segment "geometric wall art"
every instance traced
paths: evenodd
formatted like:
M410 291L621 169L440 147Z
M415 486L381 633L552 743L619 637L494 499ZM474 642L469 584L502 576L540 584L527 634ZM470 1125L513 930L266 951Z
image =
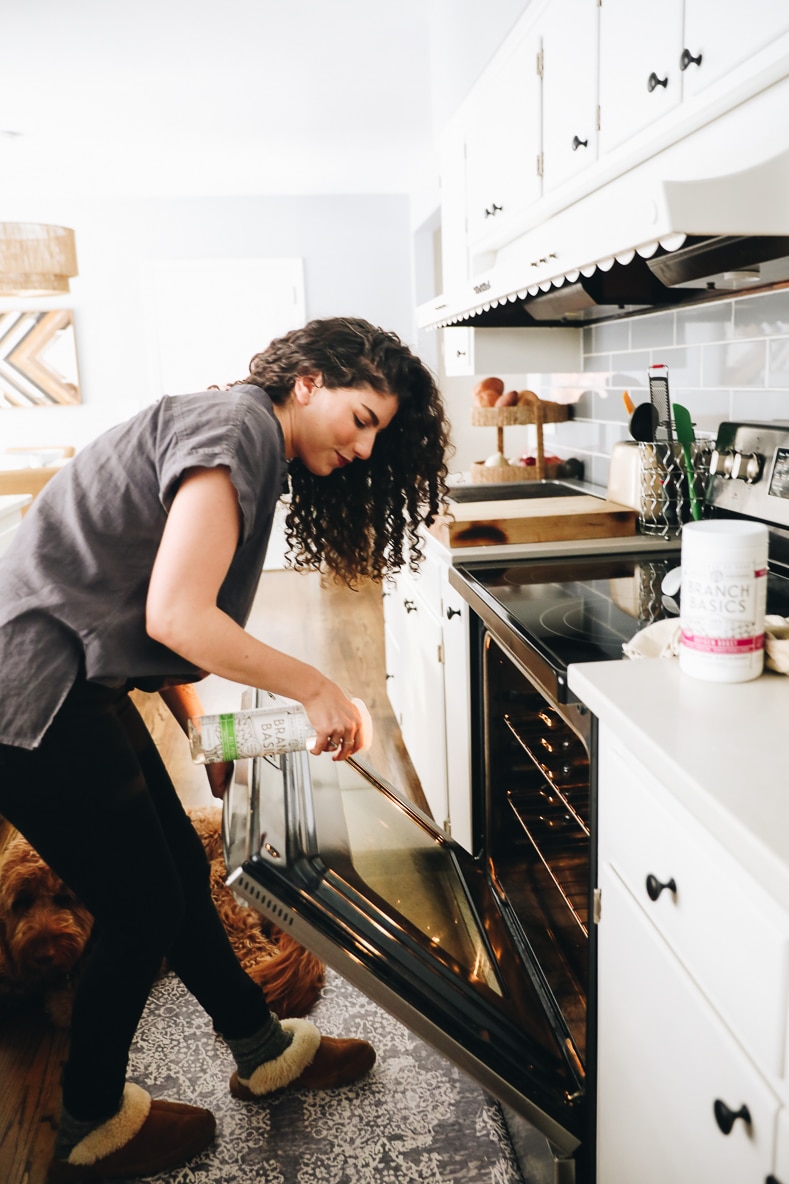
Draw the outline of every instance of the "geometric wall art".
M81 403L73 315L71 310L0 310L0 408L70 405Z

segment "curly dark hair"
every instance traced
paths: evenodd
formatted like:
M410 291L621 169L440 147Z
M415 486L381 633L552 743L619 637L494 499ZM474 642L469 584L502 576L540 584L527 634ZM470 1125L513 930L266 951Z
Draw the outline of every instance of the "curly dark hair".
M291 397L297 377L319 374L326 388L352 388L368 386L379 393L396 395L399 409L390 424L377 435L371 456L318 478L297 457L289 463L291 504L285 522L290 561L297 570L327 570L352 588L362 579L380 580L407 564L415 570L423 556L419 528L433 523L444 499L449 429L440 394L429 370L396 335L357 318L328 318L314 321L275 340L251 359L249 376L241 381L263 387L274 403L282 405Z

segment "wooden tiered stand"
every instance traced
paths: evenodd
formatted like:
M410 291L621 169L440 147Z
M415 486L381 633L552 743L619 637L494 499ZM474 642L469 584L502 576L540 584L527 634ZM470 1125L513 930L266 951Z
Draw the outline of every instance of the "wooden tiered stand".
M519 404L505 407L472 406L471 421L474 426L497 427L497 451L504 455L504 427L519 424L534 424L536 429L536 464L532 466L516 465L489 466L482 462L471 462L471 483L494 483L535 480L559 476L560 464L546 464L544 458L543 425L547 422L565 422L568 417L567 405L541 400L532 392L519 392Z

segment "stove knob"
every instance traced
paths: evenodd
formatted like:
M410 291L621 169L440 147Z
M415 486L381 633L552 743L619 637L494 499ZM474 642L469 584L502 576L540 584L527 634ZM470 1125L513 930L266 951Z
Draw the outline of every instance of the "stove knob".
M761 474L762 459L757 453L736 453L732 464L731 473L732 478L742 480L749 484L753 483L758 480Z
M732 475L732 469L735 458L735 454L731 449L719 450L717 448L712 451L710 461L710 474L728 478Z

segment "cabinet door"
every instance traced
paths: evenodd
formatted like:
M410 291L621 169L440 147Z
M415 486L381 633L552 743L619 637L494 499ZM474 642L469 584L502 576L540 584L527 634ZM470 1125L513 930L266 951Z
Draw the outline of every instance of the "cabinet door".
M467 204L466 187L466 156L465 135L462 125L454 124L443 132L438 145L441 194L441 265L443 292L450 292L468 279L468 253L466 215Z
M403 740L413 763L434 820L443 828L448 817L445 730L444 691L442 657L442 627L440 619L432 612L414 584L404 580L398 584L405 592L403 603L406 619L401 641L402 705L402 729Z
M724 1184L762 1184L772 1168L774 1131L779 1102L707 1003L663 939L645 919L629 893L611 868L601 867L601 915L598 934L599 946L598 1179L606 1184L696 1184L703 1180ZM751 1121L736 1118L728 1135L721 1132L715 1118L716 1101L736 1112L745 1105Z
M564 0L549 6L542 23L543 117L543 191L547 193L594 162L597 156L597 73L598 9L597 0Z
M680 50L680 64L683 69L683 99L697 94L751 57L789 29L789 5L783 0L751 0L746 4L739 0L685 0L684 36Z
M470 741L469 607L460 595L448 582L448 568L444 568L442 584L443 635L443 666L446 730L446 756L448 811L453 839L469 852L473 852L472 837L471 762Z
M515 215L540 196L541 184L538 169L540 146L540 81L538 73L539 40L535 34L529 34L503 56L494 76L488 78L469 106L466 139L467 225L470 245L491 235L498 241L505 241Z
M382 591L384 629L386 690L389 701L398 724L402 730L402 671L401 640L404 627L404 615L396 578L392 578L385 581Z
M599 146L601 155L610 151L648 127L680 102L682 90L679 57L682 39L682 0L664 0L659 4L642 4L627 0L606 0L600 11L600 77L599 92L600 114Z

